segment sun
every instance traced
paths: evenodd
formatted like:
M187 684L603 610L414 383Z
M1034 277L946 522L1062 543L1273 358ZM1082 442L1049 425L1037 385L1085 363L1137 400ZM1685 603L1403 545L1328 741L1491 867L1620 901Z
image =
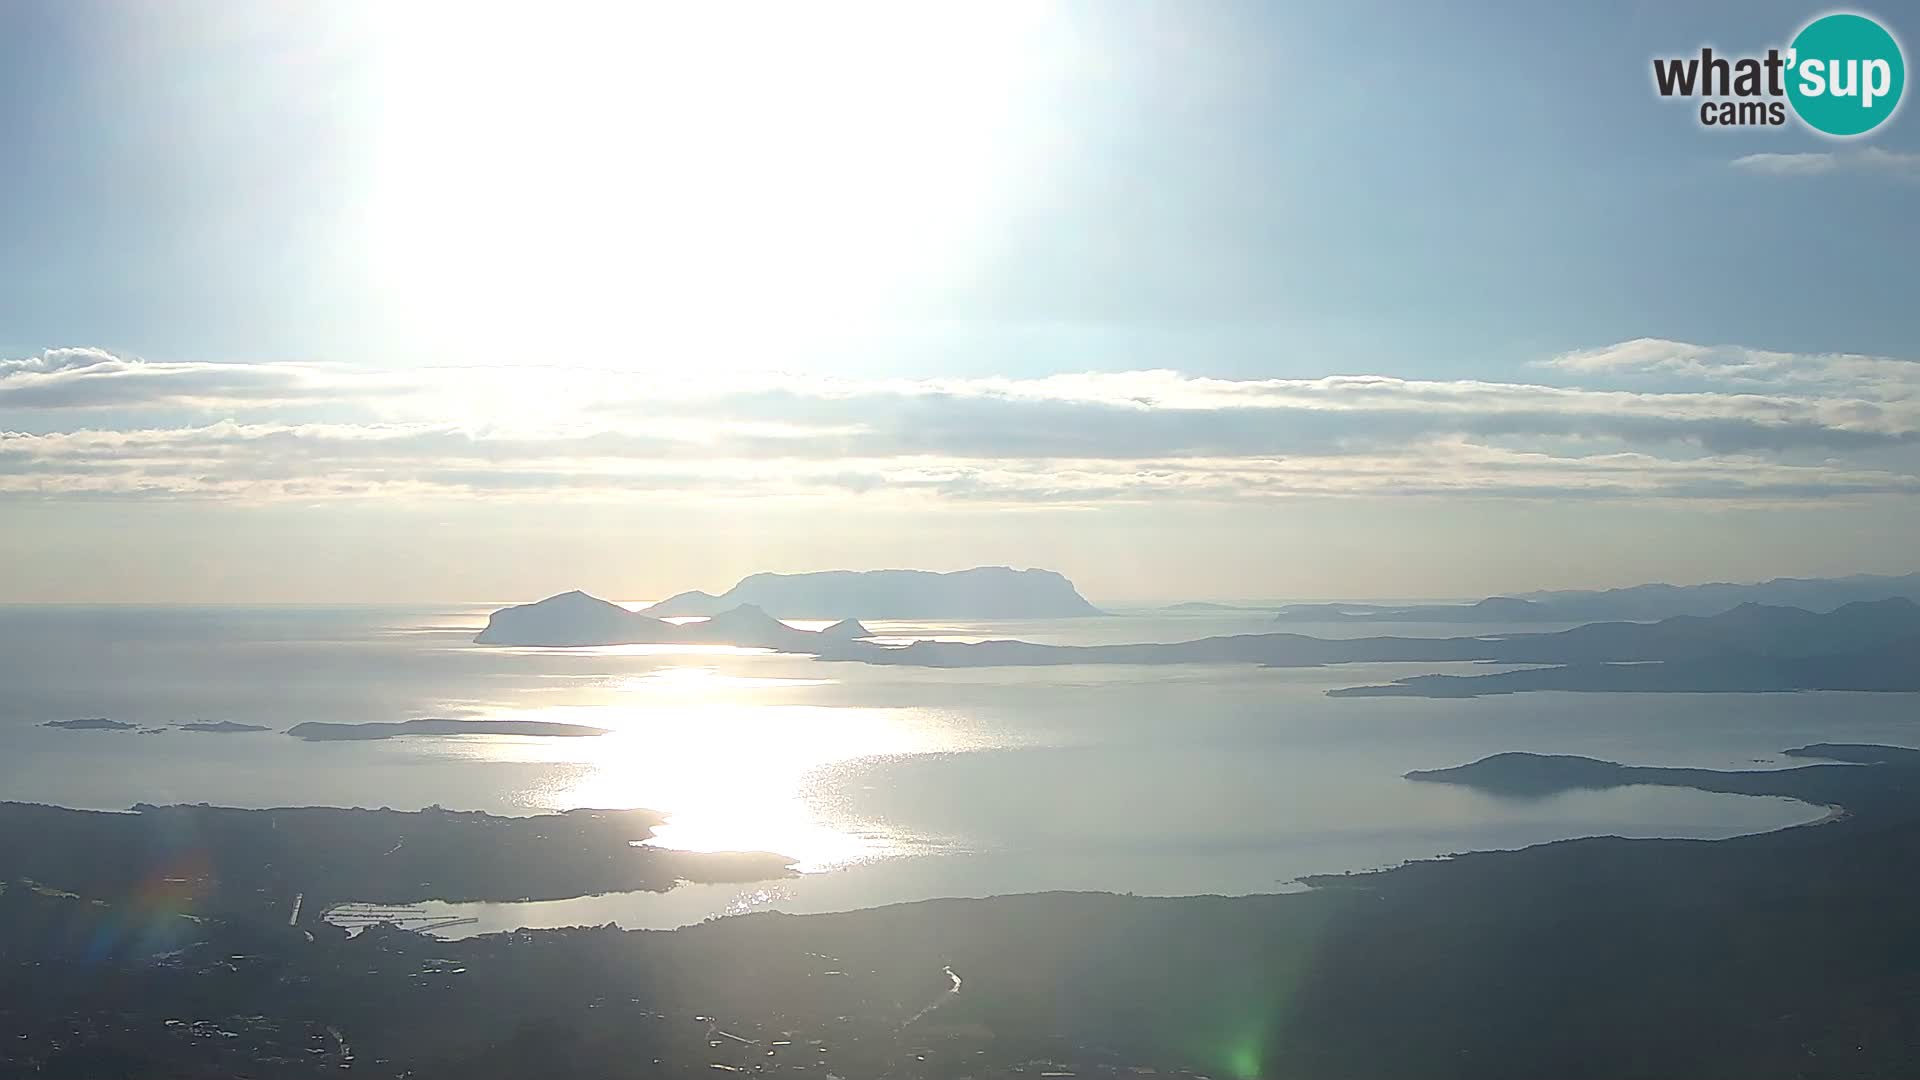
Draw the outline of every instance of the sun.
M848 321L880 318L906 294L962 276L991 214L1042 165L1045 77L1063 41L1040 4L903 5L868 1L812 4L562 4L539 7L392 5L375 28L381 76L366 247L374 276L414 330L457 349L497 351L520 359L563 338L633 349L674 367L695 361L768 364L766 353Z

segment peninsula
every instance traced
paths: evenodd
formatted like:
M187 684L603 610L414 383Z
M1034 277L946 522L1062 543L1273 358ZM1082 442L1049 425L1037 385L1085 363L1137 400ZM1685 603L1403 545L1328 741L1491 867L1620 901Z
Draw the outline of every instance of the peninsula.
M409 736L485 735L506 735L552 737L590 737L608 734L608 729L584 725L540 721L421 718L395 722L338 723L334 722L303 722L289 729L286 734L308 741L367 741Z
M202 806L135 806L132 812L102 812L0 802L0 879L25 878L93 896L125 896L165 877L194 909L259 916L278 910L283 924L295 896L303 893L315 913L326 903L349 900L388 903L472 900L561 899L603 892L671 889L678 881L739 882L785 877L792 860L766 852L697 853L668 850L644 844L667 817L652 810L579 810L523 818L429 808L419 812L311 807L255 810ZM191 860L180 851L181 838L192 838Z

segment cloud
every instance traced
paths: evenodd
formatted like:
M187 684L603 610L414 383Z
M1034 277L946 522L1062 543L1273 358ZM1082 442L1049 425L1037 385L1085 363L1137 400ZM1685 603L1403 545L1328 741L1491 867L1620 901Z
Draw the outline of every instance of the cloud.
M536 497L577 499L908 498L1061 505L1097 502L1233 501L1300 496L1438 496L1761 499L1920 493L1920 479L1913 472L1820 460L1797 464L1756 455L1712 454L1674 460L1632 451L1585 453L1502 448L1454 438L1363 453L1157 459L894 456L788 458L774 468L760 458L665 452L651 442L592 433L538 439L434 429L215 425L191 429L0 435L0 493L241 499Z
M1851 160L1863 168L1881 170L1912 178L1920 176L1920 153L1888 151L1880 147L1865 147L1852 154Z
M238 405L265 405L336 399L356 384L350 373L338 368L299 364L153 363L86 347L48 350L34 357L0 361L0 409L85 409L168 406L195 408L226 408Z
M1645 381L1650 378L1696 382L1722 389L1741 387L1759 389L1794 400L1817 402L1830 417L1849 407L1876 404L1899 405L1920 398L1920 361L1846 353L1802 354L1726 345L1708 346L1657 339L1638 339L1599 348L1572 352L1535 363L1536 367L1584 376ZM1830 396L1810 399L1804 396L1811 390ZM1910 411L1903 422L1911 422Z
M36 356L17 359L0 359L0 379L17 373L32 374L41 374L65 370L81 369L101 364L117 364L123 362L111 352L92 348L62 348L46 350Z
M1889 151L1876 146L1849 151L1794 153L1755 153L1736 158L1730 162L1732 167L1747 172L1776 176L1811 176L1843 171L1889 175L1905 179L1920 179L1920 154Z
M269 500L376 496L576 499L887 498L1058 505L1178 499L1232 500L1309 494L1614 498L1795 499L1911 493L1920 470L1920 363L1852 354L1807 354L1641 339L1544 358L1536 370L1580 385L1478 380L1412 380L1374 375L1256 380L1201 378L1166 370L1070 373L1037 378L835 379L793 373L666 378L625 371L559 366L371 370L332 365L152 363L74 349L0 363L0 422L23 430L0 431L0 492L51 497L79 495Z
M1735 168L1745 171L1770 175L1787 176L1817 175L1834 171L1838 166L1838 158L1832 153L1758 153L1746 155L1732 160L1731 165Z

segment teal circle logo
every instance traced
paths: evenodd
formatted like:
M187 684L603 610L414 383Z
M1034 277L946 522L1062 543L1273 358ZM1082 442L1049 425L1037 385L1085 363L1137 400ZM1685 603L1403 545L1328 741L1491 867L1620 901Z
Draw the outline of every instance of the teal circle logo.
M1875 20L1857 14L1837 12L1812 21L1790 43L1787 94L1795 113L1811 128L1831 136L1856 136L1871 131L1890 117L1898 106L1904 86L1904 60L1897 40Z

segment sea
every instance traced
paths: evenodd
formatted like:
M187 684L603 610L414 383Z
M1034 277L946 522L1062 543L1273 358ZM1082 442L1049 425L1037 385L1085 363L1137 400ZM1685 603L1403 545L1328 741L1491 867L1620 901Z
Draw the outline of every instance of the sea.
M701 885L546 902L422 905L425 915L469 920L448 935L579 924L663 929L745 911L834 912L925 899L1074 889L1170 896L1292 891L1301 876L1393 866L1409 861L1593 835L1718 838L1809 823L1827 811L1795 801L1642 786L1519 799L1403 779L1407 771L1457 765L1503 751L1579 754L1632 764L1738 768L1787 767L1781 750L1823 740L1920 746L1920 713L1911 694L1532 694L1456 700L1327 697L1326 690L1467 665L1356 665L1290 670L1231 665L930 669L880 667L725 647L497 648L470 641L498 602L411 607L0 606L0 799L108 810L146 803L466 809L520 815L583 807L660 809L672 817L652 842L681 850L773 850L796 860L794 877L750 885ZM1370 632L1351 623L1276 625L1262 612L1136 612L1060 620L867 624L878 638L1086 643L1168 641L1279 629L1334 638ZM283 733L302 721L392 721L419 717L505 718L587 724L609 730L603 737L446 736L310 743ZM1558 627L1400 624L1394 634L1442 636L1536 631ZM136 725L126 732L52 729L47 722L96 716ZM269 728L251 733L192 733L177 725L226 720Z

